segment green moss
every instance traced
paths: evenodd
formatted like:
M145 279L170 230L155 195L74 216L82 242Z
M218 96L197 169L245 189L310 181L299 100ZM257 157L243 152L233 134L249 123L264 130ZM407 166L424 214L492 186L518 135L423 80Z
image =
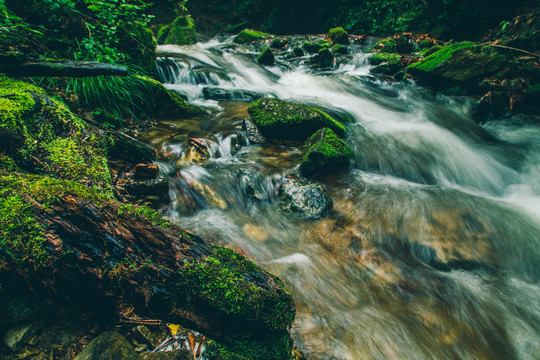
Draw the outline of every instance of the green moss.
M286 102L278 99L260 99L249 106L248 111L252 118L263 134L269 138L280 139L302 140L305 139L319 129L324 127L328 127L341 136L345 136L346 130L343 125L321 110L311 106Z
M124 214L134 215L141 218L145 219L154 225L164 227L166 228L170 226L170 222L164 219L159 213L152 209L148 207L144 206L139 206L128 204L124 204L119 207L118 214L120 217Z
M161 28L158 33L158 44L165 44L188 45L195 44L198 40L195 24L192 18L188 15L182 15L175 19L172 23Z
M213 249L215 253L201 261L190 263L186 261L180 271L182 278L182 285L191 290L187 300L198 304L202 297L203 301L222 313L233 316L238 316L249 321L254 321L276 331L285 329L291 326L295 316L294 303L290 294L279 280L273 276L274 281L279 285L274 288L263 288L256 284L261 279L266 282L265 278L269 275L243 256L232 250L215 246Z
M97 192L77 182L14 172L8 172L0 170L0 269L15 265L14 264L32 268L44 267L51 264L44 245L44 238L42 234L42 230L33 215L34 209L34 201L41 205L41 211L47 211L51 206L59 201L61 196L72 194L97 202L108 198L106 194Z
M286 38L283 38L277 37L273 39L271 43L271 48L280 49L281 49L287 45L288 41Z
M234 42L240 44L246 44L254 41L257 40L271 37L272 35L262 32L250 29L244 29L234 38Z
M435 45L435 46L425 49L421 51L421 54L425 57L429 56L440 50L443 47L439 45Z
M79 118L74 116L64 104L47 96L41 88L0 75L0 95L14 95L0 98L0 126L11 131L23 139L23 144L18 150L13 159L18 166L36 172L52 173L60 177L78 180L87 184L93 184L103 191L112 194L111 180L107 162L104 151L95 145L96 139L95 135L89 136L85 128L86 124Z
M341 27L337 27L329 30L329 36L333 43L336 44L348 45L349 43L348 33Z
M412 69L421 70L419 71L428 72L434 70L437 66L446 60L450 59L455 52L459 50L469 48L475 45L473 42L464 41L462 42L445 46L421 61L410 65L407 69L408 71Z
M244 22L230 26L224 29L223 32L228 33L234 34L238 34L241 30L246 28L246 27L249 23L246 21Z
M381 41L370 48L369 52L377 50L380 51L391 53L395 53L397 50L396 44L396 40L393 38L388 38L381 40Z
M348 53L348 46L339 44L338 44L334 46L332 50L334 54L335 53L338 54L342 54L344 55Z
M304 42L304 44L302 46L304 50L312 54L317 53L322 49L331 47L331 44L326 42L325 44L319 42L315 43L311 42Z
M293 52L296 57L300 57L304 56L304 52L302 48L298 46L296 46L293 48Z
M427 49L431 47L432 47L432 41L427 39L425 40L423 40L418 43L418 48L421 49Z
M275 59L274 55L272 51L269 47L267 47L257 56L257 60L259 64L264 65L271 65L274 63Z
M270 333L262 339L254 339L250 337L238 337L227 339L222 343L210 342L205 352L209 359L216 360L292 360L292 342L287 332L279 332L277 333Z
M318 131L307 140L304 146L305 151L303 158L303 162L300 167L301 173L305 176L312 176L328 172L337 168L346 167L349 163L352 156L352 152L349 146L330 129L324 128Z
M387 53L383 52L379 52L379 53L374 54L369 60L372 65L379 65L382 63L387 63L392 65L401 64L401 56L397 54Z

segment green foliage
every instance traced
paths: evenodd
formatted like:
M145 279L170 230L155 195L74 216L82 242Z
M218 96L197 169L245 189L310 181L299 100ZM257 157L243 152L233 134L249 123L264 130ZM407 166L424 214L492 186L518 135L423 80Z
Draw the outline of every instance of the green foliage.
M250 29L243 29L234 39L234 43L244 44L260 39L271 37L271 35L263 32L257 31Z
M406 70L414 69L426 72L432 71L434 69L441 63L446 60L450 58L456 51L474 46L475 44L471 42L462 42L454 44L448 45L444 47L427 57L423 60L410 65Z

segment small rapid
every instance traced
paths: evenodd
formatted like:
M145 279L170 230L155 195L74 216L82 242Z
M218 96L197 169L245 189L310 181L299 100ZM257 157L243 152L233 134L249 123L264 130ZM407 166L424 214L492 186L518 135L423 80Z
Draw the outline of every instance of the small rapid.
M436 95L409 82L394 83L370 75L369 55L364 46L350 46L351 54L340 59L331 70L316 70L307 66L304 58L292 58L285 52L277 54L277 66L261 67L256 61L257 48L234 45L229 38L189 46L159 46L158 72L166 87L176 91L208 112L188 120L166 119L142 137L160 150L159 169L170 177L171 203L167 211L172 221L215 242L244 252L249 258L281 278L294 295L298 313L291 333L297 346L310 359L516 359L531 360L540 358L540 133L540 127L510 119L480 126L471 119L469 99ZM318 220L300 219L279 213L275 195L279 178L296 172L302 155L299 144L255 143L246 134L244 119L248 118L249 99L272 97L317 106L344 122L348 131L346 140L356 154L350 170L320 178L334 202L334 212ZM184 164L181 160L189 138L209 139L211 157L201 164Z

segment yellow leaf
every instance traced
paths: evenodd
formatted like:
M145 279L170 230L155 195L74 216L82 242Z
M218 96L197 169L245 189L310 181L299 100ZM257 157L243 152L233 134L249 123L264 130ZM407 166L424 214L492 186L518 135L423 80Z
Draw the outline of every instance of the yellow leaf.
M176 335L176 334L180 327L180 325L170 324L166 325L170 328L172 335Z

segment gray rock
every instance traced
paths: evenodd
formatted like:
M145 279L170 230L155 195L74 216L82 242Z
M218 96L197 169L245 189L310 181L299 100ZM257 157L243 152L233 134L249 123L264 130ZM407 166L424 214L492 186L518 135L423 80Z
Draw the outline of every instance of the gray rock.
M108 331L100 335L88 344L87 347L73 360L138 360L139 358L131 345L124 336L112 331Z
M291 213L303 218L318 218L329 212L333 206L333 202L330 197L326 194L324 187L320 184L303 179L294 177L286 177L280 187L279 196L279 210L284 213Z

